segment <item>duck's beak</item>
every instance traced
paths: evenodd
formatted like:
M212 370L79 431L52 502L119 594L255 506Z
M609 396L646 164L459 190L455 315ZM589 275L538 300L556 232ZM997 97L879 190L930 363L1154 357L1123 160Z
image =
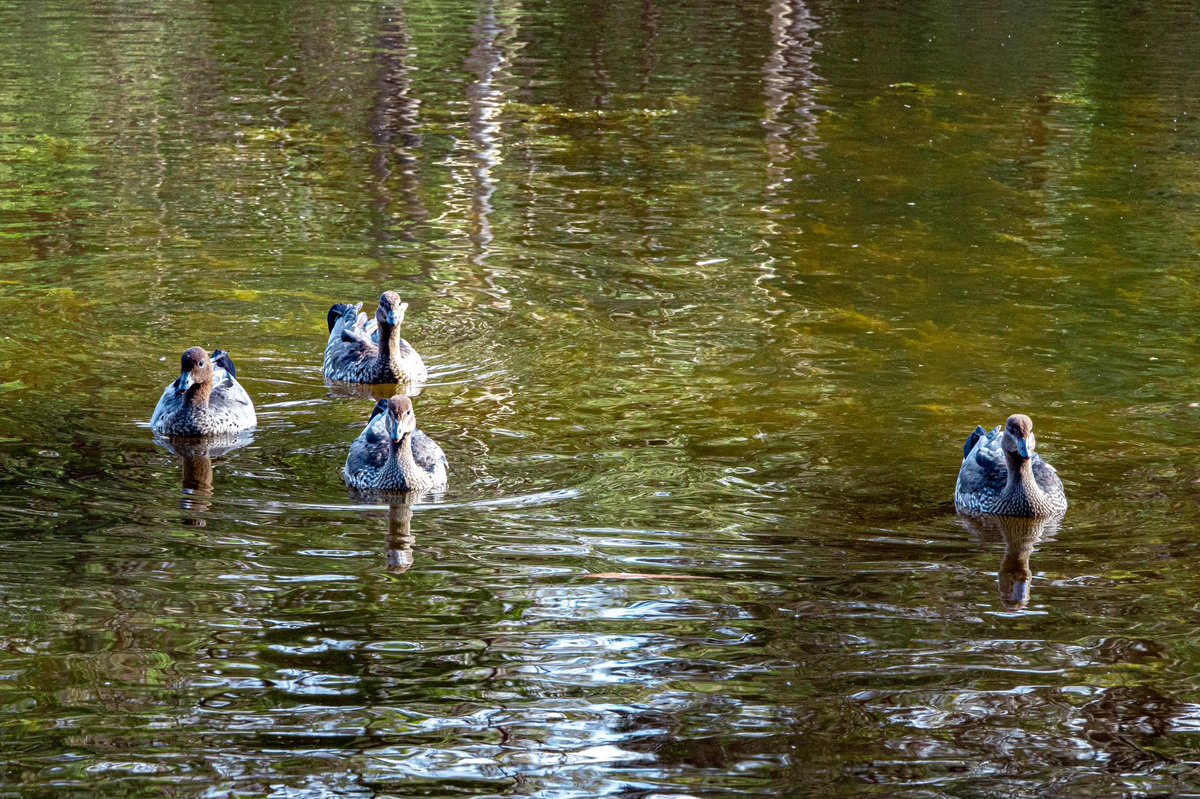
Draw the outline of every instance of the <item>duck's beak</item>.
M190 371L182 373L177 383L179 392L182 393L186 392L195 382Z
M390 429L393 443L399 443L408 435L414 432L416 425L415 417L411 412L406 414L403 419L388 418L392 426Z
M394 327L398 326L403 322L404 316L408 306L408 304L402 301L398 309L394 308L390 309L387 316L388 324Z
M399 421L390 413L386 413L384 421L385 430L390 440L394 444L399 443L403 437L403 433L400 429Z
M1026 459L1030 458L1034 449L1033 442L1022 438L1017 438L1016 441L1018 452L1022 458Z
M395 443L397 439L396 419L389 412L385 411L383 417L382 422L384 430L389 440Z

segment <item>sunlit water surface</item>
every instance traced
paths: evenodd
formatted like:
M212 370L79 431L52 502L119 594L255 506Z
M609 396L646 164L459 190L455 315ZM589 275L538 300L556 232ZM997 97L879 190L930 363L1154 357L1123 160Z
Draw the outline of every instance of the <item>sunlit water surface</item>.
M0 796L849 796L1184 795L1200 782L1200 421L1196 321L1200 303L1200 25L1190 6L859 4L792 0L567 2L0 2L0 596ZM411 302L405 333L424 353L433 378L415 401L419 422L449 454L453 484L438 501L389 507L352 499L338 476L348 445L385 389L327 387L319 371L329 304L373 299L390 287ZM1020 409L1034 416L1042 452L1063 474L1073 506L1061 526L964 524L948 504L965 436ZM155 445L145 422L187 345L229 349L260 413L252 443L225 455L178 457Z

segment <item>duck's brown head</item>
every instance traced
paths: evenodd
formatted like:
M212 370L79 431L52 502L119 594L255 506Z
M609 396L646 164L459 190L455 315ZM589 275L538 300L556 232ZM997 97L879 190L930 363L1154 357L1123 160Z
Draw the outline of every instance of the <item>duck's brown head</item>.
M181 358L180 377L176 382L176 389L181 392L185 392L194 386L207 384L211 382L213 375L213 367L211 359L205 349L200 347L192 347L183 352Z
M410 398L404 395L397 395L389 399L379 400L372 414L372 418L382 414L384 427L393 443L399 443L403 441L404 437L414 432L416 428L415 414Z
M381 327L398 328L402 324L408 305L401 300L400 296L397 292L390 290L383 293L380 298L376 313L376 321Z
M1022 459L1028 459L1033 456L1036 444L1032 420L1024 414L1014 414L1007 419L1001 444L1006 453L1017 455Z

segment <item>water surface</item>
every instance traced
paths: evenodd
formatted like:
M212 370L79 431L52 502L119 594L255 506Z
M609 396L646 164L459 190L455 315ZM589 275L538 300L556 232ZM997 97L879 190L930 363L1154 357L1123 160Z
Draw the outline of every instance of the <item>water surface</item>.
M88 2L0 3L0 398L0 796L840 796L1185 795L1200 778L1200 652L1194 644L1200 571L1200 381L1194 375L1200 195L1200 26L1188 5L1089 7L1055 1L983 10L939 3L639 2ZM439 501L391 508L352 499L338 477L347 448L383 389L328 387L319 373L329 304L373 299L390 287L411 303L405 329L432 369L415 411L451 459L452 487ZM1063 474L1073 506L1061 527L966 525L949 503L965 436L1018 410L1034 416L1041 451ZM183 348L227 348L259 409L260 427L248 447L183 459L155 446L145 423Z

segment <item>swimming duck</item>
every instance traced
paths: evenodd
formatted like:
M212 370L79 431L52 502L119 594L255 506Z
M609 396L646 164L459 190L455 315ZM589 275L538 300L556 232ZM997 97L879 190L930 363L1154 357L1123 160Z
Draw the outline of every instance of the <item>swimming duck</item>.
M324 355L323 372L328 380L358 383L397 383L414 384L423 382L427 376L427 370L419 354L399 333L407 307L396 291L386 291L381 295L374 319L368 320L367 314L359 313L362 303L353 306L341 303L331 306L327 316L329 336Z
M398 395L377 403L365 428L351 446L344 469L344 478L349 487L360 490L393 492L410 491L434 491L444 489L448 483L447 460L440 446L416 427L416 419L411 401L407 396Z
M964 456L955 491L955 506L960 513L1026 517L1041 517L1061 515L1068 507L1062 483L1054 468L1036 455L1032 421L1027 415L1018 414L1008 417L1003 430L998 426L988 433L980 425L964 444Z
M180 376L165 388L152 416L151 425L154 432L161 435L194 437L233 433L251 430L256 426L256 414L250 397L236 378L236 369L228 353L219 349L210 356L202 347L193 347L182 353Z

